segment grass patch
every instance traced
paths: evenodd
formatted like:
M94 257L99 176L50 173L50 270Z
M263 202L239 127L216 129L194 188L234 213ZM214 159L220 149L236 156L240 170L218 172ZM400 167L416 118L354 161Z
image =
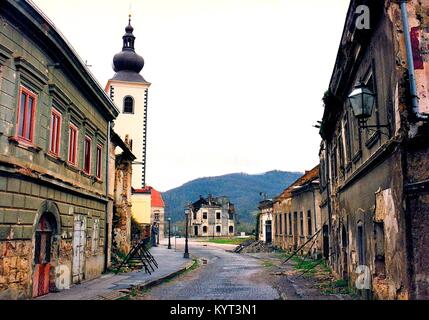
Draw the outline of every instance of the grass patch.
M239 245L244 242L248 240L253 240L253 238L213 238L215 239L211 238L206 240L208 241L208 242L220 244L228 244Z
M266 260L263 262L263 266L267 268L271 268L275 266L273 263L273 262Z

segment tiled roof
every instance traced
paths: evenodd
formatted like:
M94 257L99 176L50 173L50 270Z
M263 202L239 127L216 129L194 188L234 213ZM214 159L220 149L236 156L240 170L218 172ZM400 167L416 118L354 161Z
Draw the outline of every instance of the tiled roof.
M161 193L153 188L151 188L151 207L165 207L165 206Z
M319 178L319 164L309 171L306 171L304 175L299 178L289 186L279 195L276 198L277 201L280 200L291 197L292 195L292 191L297 187L302 186L311 182Z
M150 186L146 186L145 188L139 189L133 189L133 193L136 194L151 194L151 207L165 207L165 206L161 193L152 187Z

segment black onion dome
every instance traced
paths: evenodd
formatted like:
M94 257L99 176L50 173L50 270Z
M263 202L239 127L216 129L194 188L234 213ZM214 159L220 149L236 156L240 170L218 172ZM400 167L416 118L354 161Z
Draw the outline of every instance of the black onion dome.
M128 26L125 29L126 33L123 37L123 46L122 51L114 56L113 61L113 69L116 73L113 79L125 81L141 82L145 82L144 78L139 74L144 66L144 59L139 55L135 52L134 44L135 40L135 36L133 34L134 29L131 25L131 19L130 17Z
M144 65L144 59L133 51L122 51L114 56L113 61L113 68L115 72L124 71L124 70L128 71L132 71L138 73L143 69Z

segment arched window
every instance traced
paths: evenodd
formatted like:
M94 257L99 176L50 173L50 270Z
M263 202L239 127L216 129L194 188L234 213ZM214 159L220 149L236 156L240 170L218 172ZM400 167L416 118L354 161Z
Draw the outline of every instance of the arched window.
M123 113L134 113L134 101L133 97L129 96L127 96L124 98Z

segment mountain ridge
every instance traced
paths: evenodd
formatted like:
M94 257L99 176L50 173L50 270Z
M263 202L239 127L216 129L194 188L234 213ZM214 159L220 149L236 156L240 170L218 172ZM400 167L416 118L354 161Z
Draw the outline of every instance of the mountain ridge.
M258 203L261 199L260 192L265 193L269 199L277 195L304 173L300 172L293 172L277 170L272 170L264 173L254 174L250 174L243 172L233 173L217 176L202 177L191 180L178 187L162 192L163 199L166 205L166 217L170 216L174 222L183 220L184 208L187 203L197 201L200 196L206 196L211 193L214 196L227 196L230 200L235 205L240 221L247 222L254 222L254 217L253 215L257 208Z

